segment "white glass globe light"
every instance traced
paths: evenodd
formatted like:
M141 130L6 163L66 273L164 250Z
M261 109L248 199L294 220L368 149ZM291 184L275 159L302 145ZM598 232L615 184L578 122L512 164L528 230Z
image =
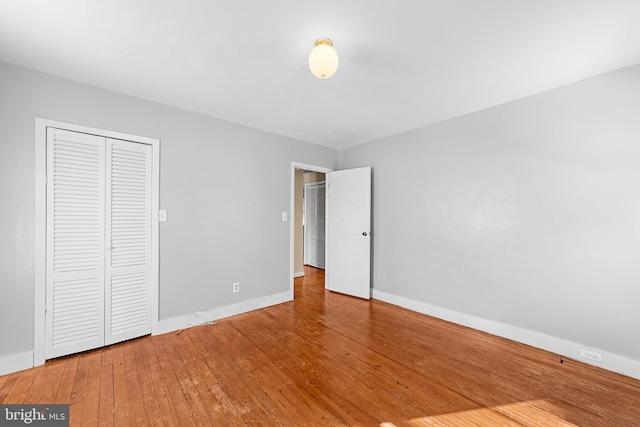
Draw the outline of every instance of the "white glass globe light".
M331 77L337 70L339 61L337 53L333 47L333 43L328 39L319 39L315 41L315 46L312 50L309 56L309 67L312 73L317 77L323 79Z

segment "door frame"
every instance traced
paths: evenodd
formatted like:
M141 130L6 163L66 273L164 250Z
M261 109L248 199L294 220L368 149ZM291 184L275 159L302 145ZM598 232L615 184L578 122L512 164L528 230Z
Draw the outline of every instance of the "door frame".
M294 300L294 283L295 273L294 269L295 249L294 245L295 227L295 173L296 169L306 170L315 172L326 173L332 172L334 169L325 167L297 162L291 162L291 177L290 200L290 267L289 275L290 277L290 283L289 294L290 300ZM325 271L328 267L326 261L327 257L326 250L326 244L325 247ZM325 236L326 234L326 228L325 230Z
M34 342L33 363L34 367L45 363L46 299L46 226L47 152L47 128L51 127L105 137L147 144L152 147L151 230L151 275L150 279L151 319L151 334L158 334L159 312L159 225L158 221L159 193L160 139L144 137L36 117L35 122L35 271L34 298Z

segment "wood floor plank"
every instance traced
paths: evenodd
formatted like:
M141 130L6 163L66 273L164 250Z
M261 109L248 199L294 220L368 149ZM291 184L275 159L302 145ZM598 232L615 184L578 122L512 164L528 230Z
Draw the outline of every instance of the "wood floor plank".
M157 395L151 372L154 367L150 367L152 360L148 358L144 345L145 340L133 340L131 344L135 358L135 362L138 375L138 388L142 397L142 407L144 410L144 420L163 420L164 412L160 411Z
M197 390L201 401L204 402L203 407L209 419L215 424L219 418L228 419L231 425L236 425L234 416L236 411L235 406L224 392L220 389L218 380L209 369L204 358L205 357L193 357L183 365L191 377L192 383ZM192 329L181 333L179 337L176 337L185 353L203 355L207 353L207 349L201 346L199 341L194 338L198 331Z
M493 407L492 409L503 414L525 426L530 427L559 427L574 426L576 425L555 414L557 411L557 405L546 400L539 400L537 401L531 401L519 402Z
M73 379L72 387L69 396L69 422L75 425L82 425L82 418L85 411L90 411L91 402L90 401L90 395L85 402L84 398L90 394L85 393L86 384L88 380L89 370L89 359L88 354L80 354L74 356L78 362Z
M172 359L166 351L163 341L163 336L154 337L153 342L159 368L166 385L170 400L167 404L173 407L170 409L181 422L180 423L186 425L197 425L196 421L193 416L189 403L183 392L179 377L177 375L172 365Z
M428 349L433 357L437 366L435 373L446 374L442 380L433 377L433 373L429 374L432 381L445 381L451 383L460 371L470 374L456 383L456 388L474 400L486 406L497 404L504 398L513 398L523 400L535 398L537 390L529 386L517 388L514 394L514 389L508 390L503 384L523 384L512 380L516 377L523 377L523 383L534 378L539 378L539 374L533 374L530 378L525 371L529 366L520 364L514 364L512 358L491 357L473 354L474 358L468 359L462 359L459 355L469 355L468 351L458 350L447 344L448 353L439 354L436 348ZM395 360L402 360L405 354L410 354L405 349L412 350L420 347L420 343L412 340L412 335L402 331L402 325L397 324L383 332L374 335L389 337L389 343L396 342L403 346L403 352L390 355ZM455 334L450 333L441 335L447 337L454 343L463 343L466 350L471 340L457 339ZM488 394L483 391L488 382L493 383L496 390L501 389L501 394ZM589 402L582 401L577 403L577 407L584 409L589 409ZM487 335L494 344L509 341ZM517 347L521 353L526 346L510 342L511 347ZM491 372L485 378L473 379L483 372ZM357 340L359 335L358 331L353 331L351 335L351 339ZM468 367L464 370L455 369L456 364ZM605 411L599 410L599 414L608 419ZM487 338L480 333L473 331L481 339ZM380 305L384 309L384 303L375 302L371 304ZM538 362L534 360L529 360L530 365ZM540 350L534 349L538 353L547 353ZM388 308L394 311L403 309L393 308ZM375 332L375 327L369 327L371 331ZM473 362L480 359L481 364ZM391 348L383 349L387 353ZM429 336L435 335L431 330ZM489 396L491 401L487 400L485 396ZM463 333L465 328L459 328ZM483 343L483 348L489 346ZM391 320L397 316L390 316ZM506 376L500 372L507 372ZM411 357L417 357L414 353ZM504 369L511 365L510 369ZM545 387L544 383L540 386Z
M224 394L217 385L217 380L211 376L205 361L200 357L191 357L189 360L183 359L184 364L183 366L191 379L191 384L195 389L199 398L199 401L210 422L215 425L219 417L227 418L232 425L236 422L233 416L235 409ZM203 355L205 350L201 348L197 348L190 337L197 331L190 330L181 332L180 337L176 337L176 341L183 354L198 354Z
M42 367L41 372L32 388L31 395L28 395L25 399L26 402L31 402L39 404L50 404L55 403L55 399L61 382L66 364L66 360L57 360Z
M176 412L161 368L160 363L153 344L154 339L140 340L144 350L144 356L147 362L151 383L155 392L155 398L158 408L158 414L149 414L148 410L146 416L157 417L161 420L163 424L168 426L181 424L181 421Z
M170 359L174 371L179 381L180 388L190 410L192 414L193 425L205 426L212 425L212 420L210 419L206 409L207 402L202 399L200 391L201 385L197 376L193 377L189 368L190 360L194 355L190 355L186 354L178 337L179 334L169 333L162 337L165 352Z
M72 425L131 426L157 425L232 426L524 426L528 427L571 426L640 426L640 381L584 364L572 359L413 312L378 300L367 301L325 291L323 271L305 267L305 277L295 279L295 300L175 333L145 337L102 349L57 359L37 368L0 377L0 403L69 403Z
M315 372L314 378L309 377L313 387L323 390L335 383L335 379L339 378L344 384L341 388L341 394L337 395L338 390L333 390L335 398L346 410L348 406L355 406L349 411L362 412L370 409L366 401L362 401L357 398L362 388L366 387L375 392L378 398L393 403L396 410L401 410L405 413L418 413L419 409L412 399L405 386L398 380L397 376L389 376L385 374L383 365L385 361L379 359L375 351L365 352L363 348L354 345L338 333L330 338L332 345L321 347L310 345L305 353L303 347L298 344L295 354L304 366L278 356L278 350L277 342L287 342L286 338L279 336L272 337L272 342L265 343L264 348L274 350L271 356L275 359L281 359L283 368L289 365L288 371L299 371L302 378ZM457 398L459 403L465 399L450 392L446 399L439 401L443 403L453 401ZM383 410L378 409L380 417L389 416ZM264 330L269 330L275 325L265 324ZM431 404L437 403L431 393ZM337 364L330 361L340 360L344 363ZM356 419L355 422L366 421Z
M361 369L360 375L364 378L370 378L381 389L391 391L397 395L397 400L400 407L411 402L411 398L415 391L402 385L406 383L413 384L414 379L421 379L410 371L407 371L411 378L407 378L405 373L396 371L395 362L381 351L382 343L376 343L367 338L367 342L359 346L358 339L360 334L356 333L353 337L345 336L345 329L351 329L343 325L338 328L333 327L328 329L333 329L337 334L331 338L332 344L326 352L323 348L313 349L312 352L318 352L319 359L333 360L337 358L354 360L346 364L353 369ZM443 406L433 409L441 411L453 408L456 401L458 405L463 403L471 407L475 406L474 403L462 397L446 387L439 387L441 396L440 402ZM430 389L431 407L439 402L434 398L434 394L438 394L437 389ZM417 383L419 391L430 386L430 382ZM305 325L303 329L309 327ZM327 328L327 324L322 327Z
M148 422L144 405L143 395L141 389L138 367L136 359L133 341L125 343L123 347L124 367L126 375L125 382L125 386L128 400L127 411L128 418L127 423L132 426L143 425Z
M3 400L3 403L8 404L21 404L25 403L25 398L30 392L36 377L40 372L40 367L23 371L18 375L15 382L7 395Z
M304 425L306 420L303 414L308 413L304 410L310 405L308 401L297 399L302 389L276 370L273 370L269 362L258 349L254 349L250 352L242 351L239 347L245 348L242 344L245 338L241 334L233 333L233 325L229 324L231 333L227 333L218 335L219 340L230 356L229 361L232 368L239 376L246 376L250 378L250 392L266 407L278 424L283 425ZM254 363L258 358L260 362Z
M102 350L102 354L100 374L100 381L98 415L98 421L100 426L115 426L114 381L114 351L113 347L109 347Z
M101 388L102 354L103 349L92 351L85 355L88 362L85 383L83 390L82 401L82 413L81 420L82 425L98 425L99 421L99 407Z
M53 402L57 404L65 404L70 403L76 377L80 357L65 357L60 360L64 360L64 369Z
M273 405L268 395L258 388L250 375L246 375L244 370L237 369L237 358L234 348L226 344L224 340L220 338L221 330L211 330L202 326L203 332L198 337L209 350L205 362L209 370L217 377L219 386L234 403L236 412L232 420L242 425L251 425L264 423L266 425L277 425L278 423L272 411Z
M207 358L201 357L192 359L193 371L194 375L200 378L206 386L201 392L206 401L210 402L208 412L210 418L214 423L225 423L230 426L234 426L247 425L241 421L242 415L240 408L229 396L227 392L222 386L220 380L220 376L217 370L212 370L207 362ZM210 334L207 330L210 326L206 325L186 331L181 336L183 343L189 350L190 354L209 354L210 348L207 343L199 338L199 334Z
M253 334L249 338L253 340L251 346L257 349L250 355L251 359L247 360L248 364L247 370L252 366L272 365L284 374L281 380L287 383L295 383L299 390L299 395L304 394L304 398L309 398L310 393L316 387L313 383L317 378L319 372L318 367L311 363L305 358L302 350L300 347L295 351L286 348L287 340L282 339L274 335L260 324L253 324L252 328L261 330L261 334ZM321 403L331 409L336 415L340 415L343 421L350 419L349 413L332 406L330 401ZM240 336L239 330L242 326L242 319L234 319L239 321L229 326L235 331L233 335ZM273 353L269 351L268 347L275 344L276 344L277 353L277 357L273 357ZM237 323L238 327L233 325Z
M113 377L113 413L115 426L128 426L130 421L129 410L129 399L127 383L129 380L127 373L127 367L125 363L124 348L131 343L126 342L111 346Z
M69 402L72 406L83 401L83 394L85 386L87 380L89 360L84 353L79 355L76 355L76 359L78 362L76 369L72 386L72 390L69 398Z

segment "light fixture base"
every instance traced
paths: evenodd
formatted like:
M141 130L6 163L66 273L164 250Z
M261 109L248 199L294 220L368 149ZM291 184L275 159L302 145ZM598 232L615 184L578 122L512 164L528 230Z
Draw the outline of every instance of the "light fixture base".
M322 45L320 44L325 44L333 47L333 44L331 40L327 38L320 38L322 39L317 39L315 42L315 46Z

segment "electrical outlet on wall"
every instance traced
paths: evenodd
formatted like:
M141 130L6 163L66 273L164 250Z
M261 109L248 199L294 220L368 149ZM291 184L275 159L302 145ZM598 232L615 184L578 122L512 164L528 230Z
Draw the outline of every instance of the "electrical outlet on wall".
M233 285L232 289L233 293L239 293L240 291L240 283L238 282L234 282Z

